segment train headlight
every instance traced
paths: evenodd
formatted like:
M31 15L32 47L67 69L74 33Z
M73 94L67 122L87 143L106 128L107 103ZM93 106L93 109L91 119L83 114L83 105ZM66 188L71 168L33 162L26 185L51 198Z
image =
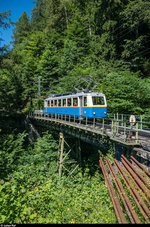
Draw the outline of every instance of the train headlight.
M95 112L93 112L93 115L95 115Z
M106 112L103 113L106 115Z

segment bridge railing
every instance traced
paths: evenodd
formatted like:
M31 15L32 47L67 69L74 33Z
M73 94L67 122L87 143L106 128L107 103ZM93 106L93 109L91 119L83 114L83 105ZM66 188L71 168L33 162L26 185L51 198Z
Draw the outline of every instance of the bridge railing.
M138 143L138 130L139 132L138 122L136 122L135 126L131 127L129 121L125 121L125 118L123 121L118 118L117 119L106 117L108 118L92 118L88 117L84 118L79 118L79 116L73 115L50 114L39 113L33 113L29 116L34 117L42 120L48 120L60 122L68 124L75 125L84 129L92 131L93 130L98 133L100 133L103 135L107 135L112 138L116 139L121 140L124 142L132 143Z
M136 120L136 123L138 123L138 129L142 131L150 131L150 116L146 115L134 115ZM108 118L109 118L119 121L122 126L123 126L123 123L125 120L127 127L130 127L130 122L129 120L131 115L130 114L126 114L112 113L108 113ZM133 128L135 128L134 126Z

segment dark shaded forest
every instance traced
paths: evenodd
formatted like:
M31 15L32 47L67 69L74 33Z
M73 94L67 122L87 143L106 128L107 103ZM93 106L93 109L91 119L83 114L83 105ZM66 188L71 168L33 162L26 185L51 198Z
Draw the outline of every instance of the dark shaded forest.
M14 117L14 113L25 114L38 108L38 77L41 77L41 102L50 94L74 91L74 87L81 76L89 75L98 85L95 91L105 93L109 112L114 113L142 114L150 116L150 0L36 0L30 19L25 11L14 25L12 47L0 46L0 164L0 191L1 195L0 202L0 223L7 223L117 223L117 221L109 195L98 164L92 152L87 152L89 156L83 155L84 172L82 168L76 173L76 177L68 179L64 174L60 181L57 171L58 135L49 131L43 133L34 143L30 143L29 136L22 119ZM11 11L6 12L0 12L0 33L13 23L10 19ZM113 153L110 148L107 155L113 158ZM104 152L97 150L98 154L104 157ZM143 220L139 211L139 217Z

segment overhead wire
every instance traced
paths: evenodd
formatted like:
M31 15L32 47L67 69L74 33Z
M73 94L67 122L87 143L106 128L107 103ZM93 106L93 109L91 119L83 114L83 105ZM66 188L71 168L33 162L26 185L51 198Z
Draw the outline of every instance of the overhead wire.
M115 41L120 40L120 39L131 32L132 32L132 30L136 29L133 27L131 28L130 29L130 30L121 36L114 39L112 40ZM129 29L130 28L127 28L118 34L117 35L117 36L125 31ZM146 22L142 21L137 25L140 25Z
M123 26L125 24L123 24L121 25L115 29L115 30L110 33L110 35L115 34L117 30ZM137 25L145 23L145 18L141 20L137 23ZM127 28L117 34L118 35L122 34L123 33L130 28ZM128 34L130 31L124 34L124 35L116 39L116 41L121 38L125 36L125 34ZM140 15L145 17L145 13L144 13L140 14ZM129 29L132 31L134 28L134 27ZM149 19L148 18L148 20L149 20ZM135 23L135 25L136 25L136 24Z
M144 53L146 54L141 54L144 55L145 55L149 53L150 53L150 51L148 52L147 51L150 50L150 49L150 48L146 48L148 49L145 49L134 54L131 54L129 58L131 58L131 56L136 56L134 57L139 56L140 56L141 53ZM142 43L145 44L149 42L150 42L150 40L147 42ZM117 57L121 57L121 53L120 55L117 55ZM146 53L144 52L146 52L148 53Z
M130 57L134 55L136 56L140 56L137 54L140 54L146 52L148 52L146 51L150 49L150 48L146 49L145 51L145 49L141 51L140 51L135 54L130 55ZM131 32L131 31L133 28L128 32L126 33L122 36L118 38L113 40L113 41L117 41L119 39L123 37L130 32ZM144 45L150 42L150 40L147 41L140 44ZM121 57L121 53L120 55L116 55L119 57ZM146 53L147 54L150 52ZM142 25L142 22L141 23ZM125 31L125 30L124 29L124 31ZM120 34L120 33L119 32L119 34ZM145 54L144 53L144 55L145 55Z
M122 25L121 25L115 29L115 30L110 33L110 35L115 33L118 29L124 25L123 23ZM139 25L141 23L145 23L145 21L142 21L146 19L144 17L144 19L140 20ZM122 33L127 30L129 29L127 28L122 31L120 32L119 33L118 35ZM146 13L142 13L141 15L140 13L140 16L144 16L145 17L145 14ZM149 19L148 18L148 20L149 20Z
M125 25L123 23L122 25L118 27L113 31L109 34L113 34L121 27ZM125 28L125 30L126 30L126 29Z
M133 31L134 28L135 30L136 23L132 28L129 28L131 29L127 28L123 30L117 34L118 30L125 24L122 24L122 25L118 27L113 31L109 34L112 35L116 33L117 36L123 33L125 32L125 33L126 34L121 35L121 36L114 39L111 41L115 42L121 39L128 34ZM134 57L139 56L140 56L141 53L143 56L149 54L150 52L150 51L148 51L150 48L146 49L145 49L134 54L131 54L129 58L130 60L131 56L136 56ZM138 25L142 26L141 25L146 22L145 21L145 20L140 20L140 22L136 24ZM150 42L150 40L149 40L146 42L145 42L141 44L144 45ZM124 31L128 30L129 29L129 31L127 32ZM121 53L119 56L121 57ZM141 64L139 65L143 65L145 64ZM144 12L143 15L145 15ZM149 19L148 20L149 22Z

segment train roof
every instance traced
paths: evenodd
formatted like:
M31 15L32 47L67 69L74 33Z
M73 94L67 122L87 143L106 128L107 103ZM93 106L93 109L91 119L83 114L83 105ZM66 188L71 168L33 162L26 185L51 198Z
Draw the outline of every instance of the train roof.
M48 96L49 97L44 100L48 100L52 99L65 98L74 97L85 96L89 95L94 96L104 96L104 95L103 93L93 92L87 91L89 92L85 92L81 91L83 92L70 92L58 94L52 94Z

